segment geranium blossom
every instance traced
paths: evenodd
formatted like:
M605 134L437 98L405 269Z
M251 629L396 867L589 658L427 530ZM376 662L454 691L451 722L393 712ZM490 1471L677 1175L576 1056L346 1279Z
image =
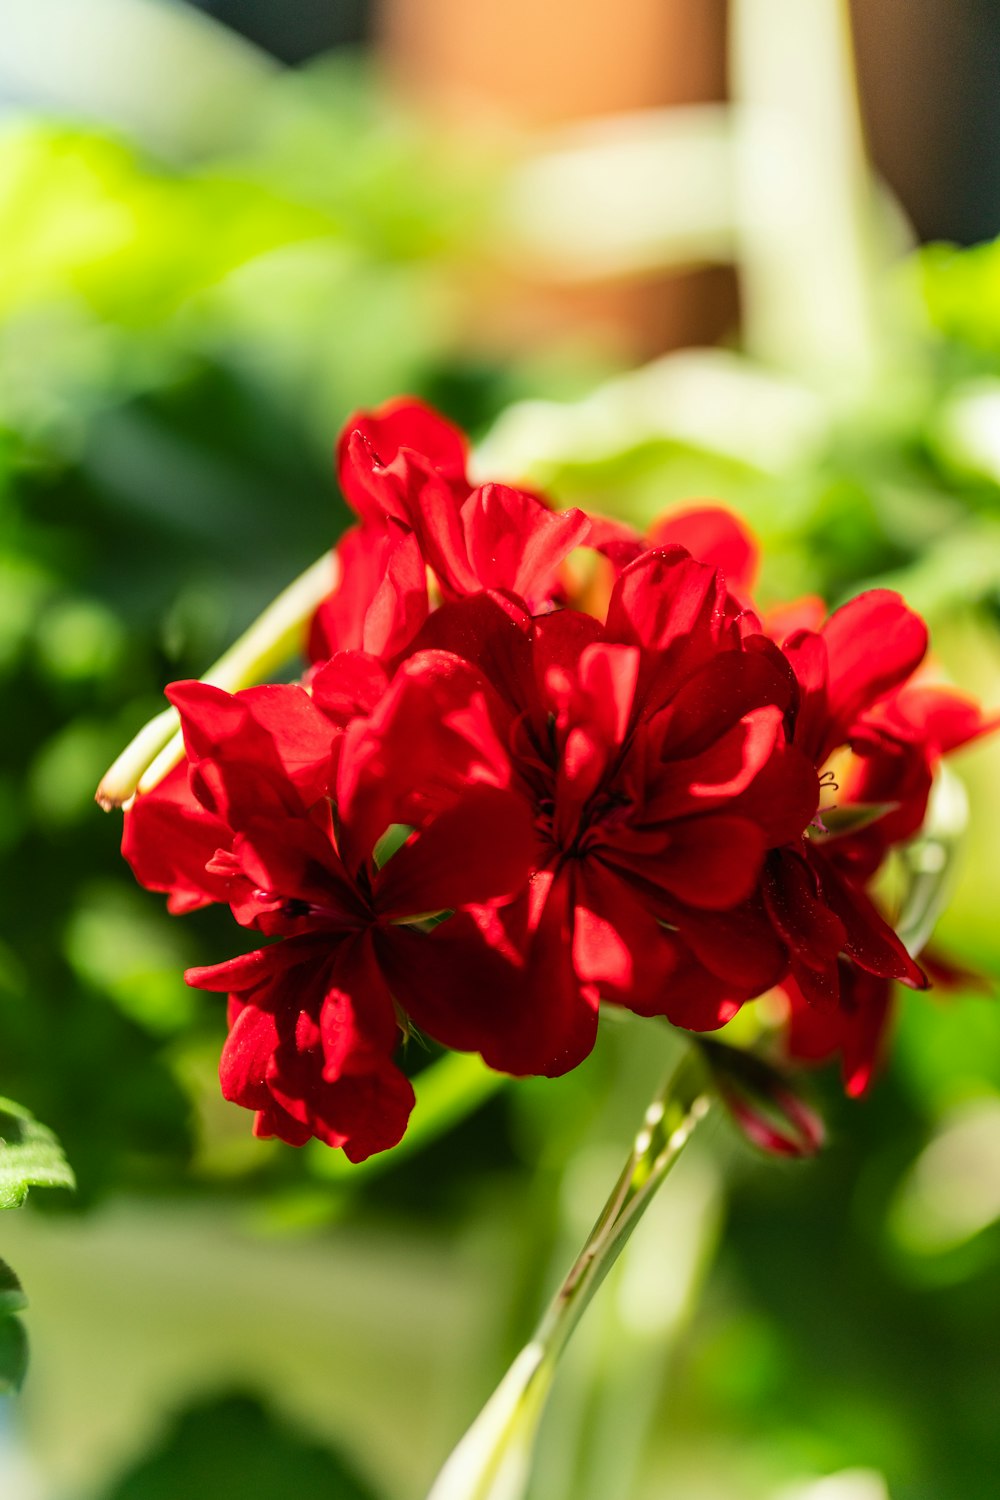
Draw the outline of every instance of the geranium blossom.
M343 723L342 680L345 671L371 668L369 687L382 677L372 662L336 662L315 680L312 699L292 685L230 696L200 683L176 684L170 694L181 714L188 754L188 795L179 776L138 801L126 819L125 852L140 880L175 893L175 906L227 899L238 922L282 941L209 969L191 971L190 982L230 994L230 1034L220 1073L225 1096L256 1111L256 1131L300 1145L313 1134L358 1160L399 1140L413 1102L412 1088L391 1060L400 1037L396 1003L405 1004L413 925L441 911L508 896L522 886L532 865L535 836L519 802L504 786L509 776L474 677L462 663L425 652L409 661L366 716ZM437 711L422 739L428 771L414 784L409 752L414 688L419 688L419 712ZM383 864L376 849L378 837L396 823L408 830L400 846Z
M400 1139L414 1099L398 1050L411 1028L511 1073L556 1075L578 1064L594 1044L601 1001L702 1032L725 1024L746 1001L779 986L788 1000L790 1053L808 1059L842 1052L849 1091L865 1087L881 1044L892 981L922 987L927 979L872 898L872 882L891 848L920 829L937 760L987 727L975 705L918 676L928 643L923 622L893 593L875 589L828 616L811 600L760 616L752 601L758 549L739 522L718 506L687 507L641 537L623 524L551 508L538 494L501 484L471 484L463 435L419 402L403 401L349 421L337 451L340 483L359 520L337 547L338 578L311 622L304 682L228 694L199 683L177 683L167 693L182 717L187 759L127 812L123 849L137 876L179 913L209 902L229 904L237 923L268 938L266 946L188 976L192 983L230 995L230 1031L220 1066L224 1094L255 1112L255 1129L298 1145L314 1135L357 1160Z

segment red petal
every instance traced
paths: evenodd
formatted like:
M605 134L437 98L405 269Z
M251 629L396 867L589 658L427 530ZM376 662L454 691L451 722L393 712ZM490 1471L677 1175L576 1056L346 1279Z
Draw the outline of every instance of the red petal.
M276 684L249 688L236 695L237 701L248 710L256 723L270 736L282 770L308 805L324 796L330 787L332 752L338 736L338 727L319 709L305 690L294 684Z
M797 841L814 817L819 803L820 791L816 772L811 761L794 746L778 741L773 752L747 789L733 800L728 809L731 813L748 818L761 828L767 847L772 848Z
M827 697L827 685L829 669L827 646L822 636L806 631L798 631L788 638L783 649L796 677L800 692L800 700L795 719L794 743L819 769L828 752L827 745L830 724Z
M757 826L742 818L715 813L673 821L668 826L666 841L652 860L644 849L634 852L609 846L601 850L604 863L629 874L652 892L659 890L689 906L719 912L744 902L755 889L765 851L764 837Z
M865 592L833 613L821 630L829 657L828 712L834 725L841 731L829 748L843 742L855 717L909 677L927 653L927 628L921 618L909 610L899 595L891 591L878 589Z
M559 667L548 668L545 696L555 716L557 734L562 738L556 782L557 833L564 843L571 843L582 809L623 747L631 717L640 663L639 652L633 647L598 643L585 646L572 674Z
M385 559L383 575L365 614L361 645L363 650L377 657L393 657L410 645L428 614L426 566L416 537L411 533L400 540L388 553Z
M373 898L382 918L404 918L511 898L526 884L538 850L530 807L520 795L488 786L471 786L453 806L444 810L391 857L373 883Z
M333 772L333 747L341 731L322 714L302 688L294 685L274 685L249 689L234 696L202 682L171 683L166 695L178 709L192 768L192 786L200 801L232 827L266 809L296 812L320 799L329 787Z
M433 475L424 479L413 501L412 520L426 562L436 575L446 598L453 598L476 592L480 588L475 571L468 559L462 516L462 506L468 494L467 486L458 487Z
M348 876L329 838L309 820L304 819L249 823L246 832L235 836L233 850L245 875L264 904L273 903L278 925L257 921L264 931L300 931L304 922L311 928L355 930L371 919L368 909ZM302 913L298 918L285 916L281 909L285 902L301 902L315 908L315 914Z
M748 898L755 887L765 850L764 838L759 828L744 819L722 815L710 815L674 823L670 827L670 840L663 854L658 857L657 881L690 905L712 909L727 909Z
M550 871L535 876L531 892L503 909L456 914L426 936L399 928L381 932L376 939L394 993L418 1025L447 1046L480 1052L489 1066L515 1074L557 1076L570 1070L592 1051L597 1029L597 992L577 977L571 961L572 930L567 876L554 880Z
M791 850L780 850L770 855L762 884L765 905L778 933L805 964L820 970L844 950L848 939L844 925L822 900L815 876L804 858Z
M719 574L688 557L681 549L650 550L623 570L614 588L608 610L607 638L643 648L643 667L638 698L646 717L656 712L675 695L684 681L723 649L739 647L739 630L726 616L726 587Z
M725 651L709 660L681 686L664 715L666 721L664 743L671 759L692 756L701 752L754 709L774 705L784 712L792 706L796 685L788 664L776 649L751 636L739 651Z
M909 955L897 935L879 914L864 891L841 874L827 857L811 845L810 860L818 874L824 898L846 928L845 950L861 968L873 974L896 979L913 988L922 989L927 987L928 982L922 970Z
M539 1029L546 1074L553 1077L577 1065L591 1051L597 1032L598 989L576 971L572 959L572 941L575 898L571 869L558 872L540 871L533 878L527 905L529 939L526 951L526 975L530 977L530 990L536 1001L533 1028Z
M499 593L486 591L444 604L432 612L414 644L413 654L428 650L438 650L460 657L480 670L506 704L516 705L519 712L533 698L532 619L521 606Z
M680 546L698 561L721 571L730 589L738 593L747 593L752 589L758 569L759 550L752 535L740 519L731 512L720 507L706 505L683 509L663 517L650 530L647 543L651 547Z
M520 596L540 603L550 597L556 585L556 570L570 551L586 539L591 524L578 509L555 513L531 494L504 485L486 484L469 496L461 509L469 564L480 588L507 589Z
M452 478L464 476L467 453L466 441L461 431L428 406L412 398L398 398L372 411L355 413L346 421L338 446L338 467L341 486L350 501L356 504L355 475L350 455L351 441L355 432L366 439L376 453L382 466L389 466L402 450L408 450L422 457L430 467ZM367 492L362 492L362 504L367 497Z
M279 1042L279 1034L273 1013L250 1005L244 1005L231 1028L220 1059L220 1081L223 1098L254 1110L265 1109L271 1101L271 1093L266 1081L271 1058Z
M749 788L780 745L783 731L781 710L777 707L760 709L749 714L701 752L689 759L666 759L653 780L641 813L643 823L651 825L709 810L727 804Z
M409 645L427 616L428 607L425 564L415 535L397 522L353 528L343 535L337 549L340 568L338 584L318 608L310 626L309 655L313 661L330 657L338 651L363 650L377 657L392 657Z
M619 571L640 556L647 548L646 542L632 527L621 521L591 512L589 516L591 529L587 539L587 545L602 554Z
M928 757L933 759L956 750L983 734L1000 727L1000 716L986 717L977 703L947 688L930 685L912 685L904 688L890 699L877 719L898 736L908 741L918 743Z
M187 764L176 767L153 791L139 795L125 813L121 850L139 882L147 888L168 893L168 909L177 915L213 902L229 902L230 880L205 870L219 848L227 849L232 839L228 825L204 809L189 792Z
M388 684L388 679L384 668L372 657L358 651L344 651L334 655L311 675L309 683L313 701L325 716L341 727L359 717L367 717L376 707Z
M584 650L589 646L604 641L605 630L595 618L578 610L562 609L536 619L534 623L533 653L535 674L539 685L543 687L553 669L560 669L570 676L575 672Z
M791 979L796 983L808 1004L819 1011L835 1013L841 998L841 974L847 970L847 965L842 961L832 959L812 964L807 963L794 951L790 956L789 966Z
M710 972L679 939L675 939L678 962L667 989L663 1013L673 1025L701 1033L718 1029L727 1024L742 1007L742 999L733 995L731 984Z
M348 939L334 949L335 960L319 1013L319 1025L324 1051L324 1077L332 1082L344 1074L364 1071L373 1063L370 1054L378 1053L388 1061L399 1040L399 1028L387 983L382 973L370 935Z
M330 939L308 937L292 939L244 954L212 966L190 968L185 973L185 981L191 986L209 991L251 996L259 1003L259 992L266 991L279 976L296 967L312 968L330 955Z
M881 1057L892 1012L892 984L887 980L845 964L842 976L842 1005L831 1011L819 1011L807 1003L793 981L787 981L781 986L789 1000L790 1010L785 1046L789 1056L796 1061L822 1062L840 1053L845 1090L852 1097L859 1097L867 1090Z
M581 863L575 878L575 904L573 924L573 963L579 977L596 985L601 997L643 1015L664 1015L668 1008L670 983L679 963L675 941L643 906L633 886L595 860Z
M355 722L345 731L338 770L337 803L343 826L341 845L348 868L354 871L368 858L378 839L393 822L418 826L452 802L471 784L506 786L511 778L510 763L500 735L505 730L507 714L483 676L463 659L444 652L424 651L406 661L367 723Z
M607 629L609 639L638 644L650 650L665 652L680 641L687 645L694 635L706 649L714 643L725 600L724 588L715 570L695 561L679 548L649 550L625 569L616 583L608 610Z
M279 944L207 976L217 983L226 968L244 1002L235 1009L230 1037L223 1052L220 1073L225 1097L257 1111L256 1134L276 1134L296 1146L312 1136L341 1148L355 1162L395 1144L402 1135L413 1100L412 1088L390 1060L399 1035L392 1003L367 938L336 943L297 941Z
M826 602L818 596L804 596L795 601L777 606L765 613L764 624L767 635L781 646L791 635L800 631L819 632L827 614Z
M777 938L759 896L750 901L730 911L705 914L689 911L676 917L680 934L706 969L726 983L731 993L744 1000L761 994L782 979L788 968L787 950Z
M356 428L342 436L339 455L339 478L346 498L367 525L379 526L389 519L400 522L412 529L418 529L423 503L430 494L447 498L452 535L459 538L458 511L469 487L464 475L447 472L437 467L429 457L404 446L388 457L389 446L378 436L375 441L362 430Z

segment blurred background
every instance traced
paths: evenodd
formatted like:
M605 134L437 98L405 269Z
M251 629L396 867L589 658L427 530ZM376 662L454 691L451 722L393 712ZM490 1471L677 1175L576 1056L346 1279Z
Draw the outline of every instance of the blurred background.
M436 1074L410 1147L351 1171L327 1152L252 1141L248 1116L220 1101L215 1070L225 1022L216 998L185 989L182 969L232 952L230 924L216 912L174 922L119 861L119 823L92 806L97 779L175 678L198 675L286 582L333 542L346 521L330 453L347 412L404 391L424 396L473 432L481 473L543 484L555 497L643 523L684 497L718 497L746 515L765 545L764 603L816 590L835 602L875 581L897 587L930 619L940 666L964 689L1000 705L1000 46L1000 11L987 1L634 0L467 5L458 0L6 0L0 47L0 791L0 1088L59 1132L80 1186L0 1219L0 1250L25 1281L33 1361L24 1393L0 1417L0 1491L6 1500L199 1500L252 1492L256 1499L417 1500L525 1337L611 1185L647 1099L680 1043L645 1024L609 1017L594 1057L567 1079L498 1085L470 1062ZM996 1406L1000 1383L1000 942L996 919L1000 752L985 744L960 759L975 811L941 947L984 978L945 996L904 996L891 1065L864 1103L844 1102L833 1074L814 1079L832 1141L815 1162L775 1166L716 1123L676 1171L581 1329L544 1428L533 1500L985 1500L996 1493Z

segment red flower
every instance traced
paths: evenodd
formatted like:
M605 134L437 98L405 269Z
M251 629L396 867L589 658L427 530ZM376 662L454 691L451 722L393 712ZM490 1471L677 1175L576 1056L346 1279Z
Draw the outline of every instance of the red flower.
M390 659L411 643L427 611L425 571L430 568L445 599L460 598L484 589L506 590L527 601L532 608L543 608L560 595L559 567L568 553L586 539L591 524L579 510L555 512L534 494L499 484L472 485L466 474L466 444L460 432L419 402L403 400L388 404L375 413L355 415L347 422L338 447L338 473L345 496L363 522L348 533L338 548L340 581L314 618L310 639L311 658L318 661L338 650L356 648Z
M756 899L742 910L746 930L766 921L784 949L785 971L808 1002L824 1010L838 1005L845 960L870 975L923 988L926 977L873 905L852 862L850 841L825 836L821 811L814 837L796 837L769 855ZM920 663L926 648L926 628L895 594L873 590L837 610L817 632L798 629L784 644L784 653L795 674L799 691L793 718L793 743L821 773L824 786L832 773L823 770L830 755L857 738L863 718L904 683Z
M810 753L818 770L835 751L834 768L822 778L837 799L833 811L822 812L800 853L786 848L771 855L762 888L768 915L789 951L789 975L781 986L790 1000L789 1053L802 1060L841 1055L846 1090L854 1096L866 1090L882 1048L894 980L924 988L927 978L877 911L866 889L891 847L913 836L923 824L934 773L940 757L992 727L974 704L947 689L912 681L926 650L926 628L896 594L879 590L862 595L837 611L816 631L798 629L784 644L801 686L802 704L795 726L795 742ZM838 807L848 815L840 828L835 822Z
M643 538L622 524L554 510L530 491L469 481L463 435L419 402L401 401L350 419L337 451L340 483L359 520L338 545L336 582L311 623L307 685L261 687L231 696L201 683L176 683L168 693L181 714L188 761L128 812L122 846L140 881L166 893L173 912L225 901L240 924L273 940L257 951L189 975L191 982L230 994L230 1032L220 1067L225 1096L256 1112L255 1130L298 1144L315 1135L357 1160L400 1139L414 1098L394 1055L410 1025L511 1073L561 1074L592 1048L601 1000L700 1031L723 1025L745 1001L779 985L790 999L790 1050L803 1058L842 1053L849 1092L864 1088L880 1048L892 981L923 986L925 976L871 900L870 884L890 847L920 828L938 758L989 727L972 703L915 678L928 643L924 623L888 590L867 592L824 619L814 600L769 615L766 635L750 599L758 550L741 523L714 505L674 513ZM777 1126L750 1097L763 1076L727 1061L726 1079L744 1126L776 1149L813 1149L814 1121L772 1090ZM566 561L581 543L590 559Z
M453 1046L470 1046L466 998L471 989L511 1023L511 994L524 1020L477 1042L490 1064L514 1072L561 1072L575 1065L592 1047L599 999L703 1028L719 1025L734 1010L732 978L746 976L746 962L733 952L721 977L699 961L696 935L753 893L766 850L796 836L814 814L818 798L816 775L806 758L786 743L783 724L796 690L788 668L767 641L745 641L720 604L726 589L717 574L676 549L646 553L625 569L613 593L606 626L570 610L533 621L500 599L481 597L438 610L421 636L465 653L492 677L507 713L506 737L518 789L531 813L541 846L530 888L504 909L477 912L442 927L433 939L448 954L452 978L435 981L433 1033ZM781 976L769 967L760 986L755 954L745 998Z
M189 762L178 767L153 791L137 798L125 815L122 849L138 880L148 888L168 893L168 910L181 913L212 902L226 902L232 899L232 876L207 868L219 849L228 849L241 812L262 815L269 807L278 818L289 805L297 809L318 801L327 792L333 772L334 747L341 731L343 715L325 715L310 696L297 686L269 686L250 689L233 696L200 683L176 683L168 693L179 710L190 702L203 708L200 720L188 722Z
M940 757L994 727L975 704L948 689L930 684L906 683L869 708L854 726L851 739L852 758L842 776L841 791L847 804L888 809L870 823L825 842L825 855L839 871L843 887L858 901L864 883L877 872L891 847L915 835L923 824L933 777ZM836 1007L819 1005L800 965L782 987L789 1001L788 1054L798 1061L822 1061L840 1055L846 1092L856 1097L866 1091L881 1059L892 1008L893 978L909 982L907 975L892 971L891 960L880 968L871 962L839 965ZM937 987L953 988L959 983L976 984L977 976L942 962L929 952L921 963Z
M510 772L491 725L477 673L457 659L427 652L408 661L368 716L337 725L323 711L343 711L344 677L355 677L345 703L355 708L382 675L372 662L344 659L316 677L313 702L297 687L269 688L261 711L261 689L233 697L198 683L176 684L170 694L182 715L193 797L179 796L176 782L137 800L126 821L125 850L140 878L187 901L228 899L238 921L284 941L214 968L190 971L190 983L231 993L231 1034L222 1057L221 1076L225 1096L256 1111L256 1130L299 1145L313 1134L357 1160L397 1142L405 1126L413 1091L391 1059L400 1035L395 1001L407 1005L407 971L428 939L413 928L432 914L511 897L526 881L535 849L533 830L521 803L505 786ZM386 860L375 846L391 825L402 825L400 847ZM197 830L181 844L171 836L177 828Z
M757 892L716 924L686 925L685 939L704 963L722 967L712 954L734 949L746 957L744 980L758 992L786 974L785 985L798 999L796 1035L839 1039L851 1061L847 1077L855 1090L867 1080L882 1030L892 979L922 987L927 980L873 904L864 887L893 844L913 835L922 825L937 758L988 728L976 706L945 690L910 683L926 649L926 628L897 595L881 590L862 595L824 620L820 601L808 600L767 617L770 631L782 640L800 690L792 716L794 742L823 774L823 786L843 804L871 805L881 815L857 819L855 829L826 836L821 813L812 839L799 837L769 853ZM705 560L727 560L741 595L751 586L757 557L739 529L708 509L690 512L676 536ZM623 528L605 526L595 542L620 567L641 543ZM827 759L843 746L851 758L826 771ZM802 1012L808 1004L816 1016L807 1029ZM744 992L737 983L732 998Z

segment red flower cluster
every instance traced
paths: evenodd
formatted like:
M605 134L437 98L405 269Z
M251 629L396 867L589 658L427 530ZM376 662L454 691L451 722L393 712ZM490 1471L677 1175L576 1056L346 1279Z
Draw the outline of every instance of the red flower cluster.
M255 1132L300 1144L313 1135L359 1160L396 1143L405 1129L414 1094L393 1058L409 1026L510 1073L558 1075L578 1064L594 1044L600 1000L702 1032L722 1025L747 1000L780 986L791 1001L790 1049L799 1056L844 1055L849 1089L863 1088L875 1056L891 980L921 988L927 979L873 904L868 887L890 848L920 828L937 759L985 727L974 704L913 678L926 650L926 628L894 593L870 591L824 620L809 602L765 627L748 600L757 556L751 539L727 512L705 508L665 521L645 540L619 524L550 509L539 496L499 484L471 485L462 434L417 402L399 402L349 423L339 448L340 482L360 521L338 546L339 580L312 620L304 684L263 686L231 695L199 683L176 683L167 694L181 716L187 761L127 811L123 848L140 882L168 894L171 911L227 902L239 923L277 942L187 978L230 997L230 1031L220 1067L224 1095L256 1112ZM879 814L836 824L832 799ZM568 555L590 548L586 586Z

